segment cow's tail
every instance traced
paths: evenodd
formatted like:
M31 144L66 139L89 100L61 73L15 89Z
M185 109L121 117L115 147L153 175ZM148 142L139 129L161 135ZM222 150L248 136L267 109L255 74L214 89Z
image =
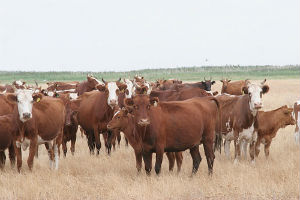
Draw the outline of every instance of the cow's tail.
M221 107L219 102L216 98L212 97L211 100L215 102L217 107L217 115L218 119L216 120L215 131L215 136L214 147L214 151L218 150L220 153L221 155L222 138L222 132L221 134L222 126L222 120L221 122L222 118ZM217 127L219 123L220 127Z

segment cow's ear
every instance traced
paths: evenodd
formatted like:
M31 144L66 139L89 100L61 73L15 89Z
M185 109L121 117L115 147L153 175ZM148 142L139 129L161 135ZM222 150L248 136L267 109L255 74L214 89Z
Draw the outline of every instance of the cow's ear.
M215 84L215 81L212 81L211 83L212 85Z
M14 94L9 94L5 97L11 102L17 102L17 96Z
M247 87L243 87L242 90L242 91L244 94L248 94L248 88Z
M129 106L127 107L132 106L134 105L134 102L132 98L125 98L124 101L125 106Z
M129 90L127 89L125 89L125 94L128 95L129 95Z
M269 86L268 85L264 85L262 88L262 93L264 94L268 92L269 90Z
M37 94L33 94L32 97L34 102L40 102L40 101L43 97L44 96L40 93L35 93Z
M122 83L118 83L120 84L117 83L118 89L119 87L120 91L124 91L127 87L127 85Z
M157 104L159 101L158 97L153 97L151 98L150 99L150 104L154 106L155 108L157 105Z
M106 88L106 86L104 85L99 84L99 85L96 86L96 87L99 91L104 92Z

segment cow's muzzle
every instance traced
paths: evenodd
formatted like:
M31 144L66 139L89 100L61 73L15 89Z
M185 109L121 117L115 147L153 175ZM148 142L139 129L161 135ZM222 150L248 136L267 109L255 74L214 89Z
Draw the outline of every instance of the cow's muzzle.
M137 123L141 126L146 126L150 124L150 123L149 119L142 119Z
M261 109L262 107L262 103L255 103L254 105L255 109Z
M31 113L23 113L23 117L22 115L23 119L27 120L31 118Z

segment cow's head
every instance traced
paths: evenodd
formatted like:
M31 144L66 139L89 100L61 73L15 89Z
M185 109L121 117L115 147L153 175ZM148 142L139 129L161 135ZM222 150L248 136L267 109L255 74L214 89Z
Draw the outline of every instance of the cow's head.
M226 89L228 85L231 80L229 79L225 79L227 78L221 80L219 80L223 83L222 88Z
M134 116L135 122L141 126L146 126L150 124L149 113L151 106L157 106L158 100L158 98L156 97L151 97L150 99L149 95L137 95L133 97L125 99L124 101L126 108L130 110Z
M9 101L17 103L18 110L19 114L19 117L22 122L26 122L28 120L32 118L32 111L33 103L35 102L39 102L42 98L43 95L39 93L37 94L33 92L35 91L29 90L18 90L17 89L16 94L11 94L7 95L7 98Z
M280 116L277 116L281 119L280 122L281 122L283 127L287 126L288 125L295 125L296 123L295 118L293 116L293 108L288 108L288 106L286 105L284 106L283 106L279 108L281 111Z
M116 106L118 102L118 98L120 91L124 91L127 89L127 85L123 83L120 82L121 79L115 82L106 82L103 78L102 80L104 84L100 84L95 87L100 91L105 92L107 95L107 103L112 109Z
M102 84L98 79L91 75L88 75L87 77L88 87L92 89L92 90L96 88L97 85Z
M128 123L128 110L125 108L122 109L119 109L114 115L111 121L108 123L107 128L111 130L115 129L123 131L122 130L127 127Z
M249 81L247 82L246 87L243 87L242 90L244 93L249 95L249 103L250 109L252 112L257 111L257 110L262 108L263 104L262 103L262 95L268 92L269 90L269 86L263 84L266 82L266 78L261 84L254 84L249 82Z
M126 98L131 98L134 94L135 96L135 86L133 82L134 81L132 81L128 79L124 79L125 84L127 85L127 89L125 91Z
M25 86L26 82L18 80L16 81L15 81L12 83L13 87L14 85L16 89L25 89Z
M211 86L216 83L214 82L216 81L211 81L211 78L208 80L205 79L205 77L204 77L204 81L201 81L202 85L204 86L204 90L209 91L211 91Z

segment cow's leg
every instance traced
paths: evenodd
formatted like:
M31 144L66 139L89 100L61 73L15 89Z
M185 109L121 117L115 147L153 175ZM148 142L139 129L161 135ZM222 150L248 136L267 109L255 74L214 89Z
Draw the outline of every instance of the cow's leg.
M19 174L20 172L20 170L22 166L22 156L21 147L19 146L17 147L16 143L14 140L13 144L17 159L17 167Z
M70 149L73 156L75 152L75 147L76 137L76 133L75 136L74 135L71 139L71 148Z
M238 163L239 160L241 155L241 151L240 146L241 142L238 134L240 133L236 132L235 131L234 136L235 152L235 158L234 163Z
M55 166L55 170L59 169L58 168L59 162L59 145L57 144L57 140L54 140L53 143L53 150L54 154Z
M140 152L135 151L136 163L136 167L138 172L140 172L142 167L142 153Z
M66 157L67 151L67 142L65 137L63 137L62 146L63 151L64 155L64 157Z
M182 152L176 152L175 154L177 166L177 172L180 172L182 164L183 158Z
M199 165L202 159L199 151L199 145L198 145L196 146L195 146L191 148L190 149L190 153L192 157L193 161L193 166L192 173L194 174L198 171Z
M54 158L54 154L52 144L51 142L47 142L44 144L46 149L47 149L49 158L49 165L50 169L53 169Z
M269 150L271 143L271 141L273 140L269 139L265 141L267 142L266 143L264 149L266 158L270 157L269 156Z
M37 149L35 155L36 158L38 158L39 150L39 145L37 145Z
M215 157L213 148L214 140L211 138L207 137L207 139L206 137L203 143L204 149L204 150L207 162L208 168L208 173L211 175L213 172L213 166Z
M128 147L128 140L125 136L125 146Z
M166 152L167 157L169 161L169 171L173 171L173 170L175 163L175 153L173 152Z
M156 150L156 155L155 170L156 174L159 174L161 170L161 166L163 158L164 151L164 147L158 147Z
M149 175L150 175L152 168L152 153L148 153L144 152L143 155L143 157L145 165L145 170L148 176Z
M241 142L243 153L244 158L247 159L247 153L248 145L248 141L246 140L244 140Z
M59 133L58 133L57 137L54 142L56 144L57 148L57 152L59 157L60 157L60 147L63 141L63 127Z
M117 137L118 147L120 148L121 135L119 130L117 133Z
M261 139L259 136L255 144L255 157L259 157L258 156L260 152Z
M12 169L15 165L15 159L16 155L15 150L13 144L14 143L12 143L9 148L8 151L9 149L9 157Z
M0 169L3 169L5 165L6 160L6 156L4 151L1 150L0 153Z
M94 129L94 134L95 142L97 150L97 155L99 155L100 149L101 148L100 137L98 127L98 125L95 125L93 129Z
M90 155L93 155L94 153L95 145L94 140L94 136L93 132L89 131L86 131L88 141L87 139L87 141L90 152Z
M224 143L225 143L224 146L224 151L227 158L230 159L230 142L232 141L228 140L225 140Z
M28 166L30 170L32 170L34 157L37 149L37 137L36 137L32 139L31 138L29 149L29 155L27 161Z

